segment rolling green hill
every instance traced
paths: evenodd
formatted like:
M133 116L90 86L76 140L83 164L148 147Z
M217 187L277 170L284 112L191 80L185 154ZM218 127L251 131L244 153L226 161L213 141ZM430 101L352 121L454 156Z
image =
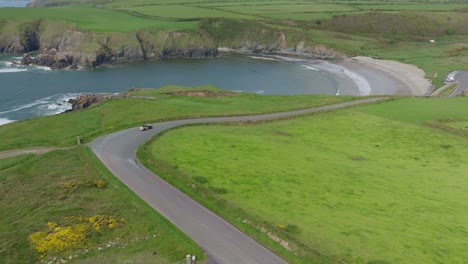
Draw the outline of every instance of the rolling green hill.
M468 167L464 161L468 151L466 98L442 99L411 98L357 107L293 119L262 124L194 126L173 130L159 137L150 145L141 149L140 156L153 169L169 181L268 245L294 263L462 263L467 257L464 240L468 229L468 216L464 201L468 198L465 190L468 186ZM271 241L279 237L278 244Z

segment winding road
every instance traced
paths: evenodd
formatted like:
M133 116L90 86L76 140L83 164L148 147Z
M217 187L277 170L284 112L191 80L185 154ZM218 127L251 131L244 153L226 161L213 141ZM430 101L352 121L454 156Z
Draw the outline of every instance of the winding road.
M283 118L321 111L331 110L361 104L383 101L386 98L370 98L348 102L301 110L261 115L193 119L173 121L154 124L153 129L141 132L136 128L124 130L98 138L88 144L97 157L106 165L113 174L150 205L189 236L204 249L208 256L208 263L248 264L263 263L271 264L287 262L261 245L245 234L183 193L166 182L143 166L136 157L136 151L139 146L155 135L171 128L191 124L258 121Z

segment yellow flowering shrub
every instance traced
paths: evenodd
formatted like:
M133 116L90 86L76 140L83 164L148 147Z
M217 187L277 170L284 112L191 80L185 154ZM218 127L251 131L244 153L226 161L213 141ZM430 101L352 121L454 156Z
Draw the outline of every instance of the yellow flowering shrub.
M62 183L62 186L66 188L77 188L81 186L83 184L79 181L75 181L71 180L73 181L69 181Z
M95 181L95 186L100 189L106 188L105 187L106 184L104 180L97 180L99 181Z
M112 216L102 215L97 215L92 217L76 216L70 216L63 218L68 222L74 222L77 224L72 224L65 226L61 226L54 222L47 222L47 230L31 233L28 238L34 248L39 254L42 259L49 252L62 252L73 249L83 248L90 245L89 238L97 231L101 232L105 229L114 229L122 226L127 223L124 218L118 219Z
M126 223L124 219L122 218L119 222L114 216L96 215L96 216L90 217L88 220L89 223L91 223L94 230L99 231L105 228L113 229L121 225Z
M28 238L32 244L35 250L43 256L48 252L52 251L57 252L61 252L69 250L69 249L82 248L86 246L88 232L89 230L89 226L84 224L76 224L69 226L58 226L56 223L50 222L48 224L48 232L44 232L42 231L31 234Z
M70 189L74 189L82 187L87 187L87 188L91 187L95 187L101 189L105 188L106 184L107 183L103 180L94 180L94 179L90 177L86 177L85 179L80 181L76 180L72 180L65 182L61 183L61 185L65 188Z

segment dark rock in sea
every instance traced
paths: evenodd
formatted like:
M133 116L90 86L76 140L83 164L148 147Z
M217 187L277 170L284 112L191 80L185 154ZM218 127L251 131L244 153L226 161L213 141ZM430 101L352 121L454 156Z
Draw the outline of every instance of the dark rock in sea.
M72 104L72 109L67 111L67 112L80 110L85 109L91 106L92 105L99 103L103 101L109 97L108 95L87 94L86 94L73 99L67 100L69 101L67 102Z
M25 53L27 54L24 54L22 59L21 62L22 65L29 65L35 62L34 61L34 60L29 53Z

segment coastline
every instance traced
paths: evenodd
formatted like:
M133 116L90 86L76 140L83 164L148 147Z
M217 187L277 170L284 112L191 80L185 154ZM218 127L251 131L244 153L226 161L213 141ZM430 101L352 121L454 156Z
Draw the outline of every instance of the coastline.
M425 78L425 74L423 70L413 65L401 63L396 61L374 59L369 57L359 56L346 58L340 62L336 63L366 78L371 85L371 95L398 95L421 96L428 95L432 89L432 84L429 80Z
M334 60L324 60L311 57L306 54L294 53L286 53L258 54L242 50L238 50L221 47L217 49L220 55L225 54L239 54L255 58L265 58L273 60L286 61L308 62L313 67L328 72L334 73L336 77L342 81L346 78L353 81L358 90L357 91L348 87L341 87L336 95L356 95L360 96L379 95L426 96L430 94L433 88L431 81L425 78L425 72L416 66L395 61L375 59L363 56L347 57Z
M314 71L326 76L336 85L336 94L334 90L331 94L340 95L353 95L357 96L388 95L419 96L425 95L430 89L431 85L429 81L424 78L424 72L415 66L392 61L378 60L365 57L355 57L343 58L337 61L331 61L314 59L306 56L294 56L279 53L271 54L262 54L241 52L242 55L250 58L275 62L288 62L296 64L307 70ZM44 115L59 114L68 111L72 108L67 99L72 99L80 96L84 92L77 92L75 93L62 93L45 97L23 105L19 105L17 108L0 112L0 126L18 120L18 118L12 117L4 114L10 112L28 108L33 108L39 111L48 112ZM4 74L8 74L9 68L13 67L15 71L20 70L31 69L37 69L46 70L42 68L26 66L15 68L13 64L3 62L3 68ZM231 50L220 53L220 55L239 54L239 52ZM102 93L91 92L86 94L100 94ZM19 57L11 57L15 60ZM290 85L294 84L292 79Z

